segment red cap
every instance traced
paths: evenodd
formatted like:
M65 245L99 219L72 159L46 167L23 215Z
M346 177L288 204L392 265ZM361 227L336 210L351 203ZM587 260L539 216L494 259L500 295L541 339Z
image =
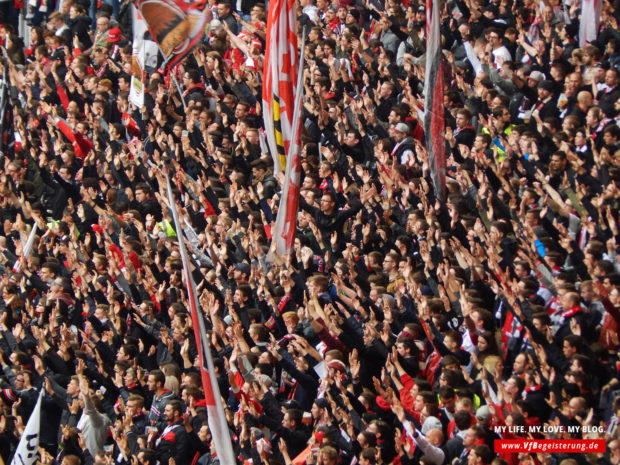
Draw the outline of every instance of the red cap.
M119 41L121 38L122 34L120 29L118 28L113 28L108 31L107 42L111 43L115 43Z

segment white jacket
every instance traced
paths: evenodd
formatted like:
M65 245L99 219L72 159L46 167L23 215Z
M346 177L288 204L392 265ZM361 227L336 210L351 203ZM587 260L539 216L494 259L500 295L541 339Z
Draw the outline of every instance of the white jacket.
M103 451L103 447L107 439L109 428L112 423L108 416L97 411L90 397L86 396L82 393L81 395L84 402L84 408L83 413L77 425L77 427L82 433L88 450L92 457Z

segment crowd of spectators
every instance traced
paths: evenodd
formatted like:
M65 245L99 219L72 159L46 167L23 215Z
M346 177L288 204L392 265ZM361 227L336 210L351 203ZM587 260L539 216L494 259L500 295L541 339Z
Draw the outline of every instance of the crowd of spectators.
M8 464L42 389L40 464L222 465L210 434L178 244L162 170L169 171L192 265L235 453L243 464L374 464L565 465L620 463L620 380L618 376L620 137L620 4L604 0L597 40L578 46L580 2L576 0L448 0L441 10L448 191L443 202L435 198L422 125L426 9L414 0L299 0L298 17L306 32L301 200L294 253L267 261L283 178L262 143L261 85L266 29L266 6L253 0L206 2L211 20L204 39L171 74L148 72L144 107L129 102L132 66L131 1L94 5L87 0L39 1L27 2L30 44L16 34L14 2L1 2L3 62L10 100L3 122L0 186L0 287L0 457ZM605 439L605 454L495 453L494 439ZM36 225L32 252L23 257L27 238Z

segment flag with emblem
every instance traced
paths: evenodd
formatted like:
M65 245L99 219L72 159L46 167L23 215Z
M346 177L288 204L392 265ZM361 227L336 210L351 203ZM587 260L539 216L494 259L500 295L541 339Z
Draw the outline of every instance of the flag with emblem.
M136 0L135 4L145 21L152 36L160 47L165 60L165 68L170 69L181 61L204 36L208 9L199 10L197 4L191 4L181 0Z
M131 82L129 100L140 109L144 104L144 91L146 74L145 71L145 59L146 55L145 40L145 34L148 30L146 23L141 15L139 10L133 5L131 5L133 30L132 53Z

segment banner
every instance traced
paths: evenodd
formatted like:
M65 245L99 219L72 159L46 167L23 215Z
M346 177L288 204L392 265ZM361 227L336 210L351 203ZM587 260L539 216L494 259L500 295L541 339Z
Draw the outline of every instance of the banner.
M14 456L10 465L32 465L37 463L38 458L40 426L40 417L41 405L44 388L42 388L35 406L33 410L22 435Z
M441 11L440 0L427 0L426 4L427 24L427 40L424 91L425 104L424 123L424 129L435 196L443 202L445 191L445 171L446 167L445 152L445 123L443 93L444 89L443 76L441 65L441 56L440 15Z
M195 284L191 272L190 264L183 237L183 230L181 226L168 174L166 172L166 178L168 198L178 238L180 253L182 260L186 283L195 339L199 357L201 374L207 409L209 427L215 446L217 455L221 464L235 464L236 462L231 442L227 419L223 408L212 357L209 346L203 318L198 312L199 308Z
M579 46L583 47L597 38L602 10L602 0L582 0L581 7L581 14L579 34Z
M299 60L297 35L296 2L292 0L272 0L269 6L263 80L263 116L267 142L274 161L275 173L281 172L286 166L286 156L293 137L293 117L296 92L304 87L297 87L297 76Z
M147 25L148 29L160 48L165 60L164 68L169 69L180 62L204 36L207 9L201 11L195 8L194 4L189 4L181 0L136 0L135 4Z
M18 258L13 267L13 273L20 273L24 262L26 262L28 254L29 254L32 248L37 229L37 225L35 222L29 235L26 243L22 250L22 257Z

